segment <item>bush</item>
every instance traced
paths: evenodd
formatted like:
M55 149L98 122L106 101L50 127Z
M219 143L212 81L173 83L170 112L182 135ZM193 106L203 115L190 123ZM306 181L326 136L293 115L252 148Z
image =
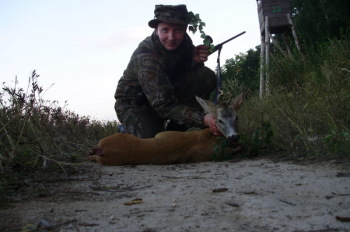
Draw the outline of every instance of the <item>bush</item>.
M320 52L314 53L310 52L305 56L292 59L279 57L272 62L270 72L271 94L262 100L256 95L245 102L240 119L241 127L250 147L256 147L260 149L267 146L282 149L289 153L296 153L302 157L324 157L328 156L349 157L350 142L350 40L338 40L334 39L322 45Z

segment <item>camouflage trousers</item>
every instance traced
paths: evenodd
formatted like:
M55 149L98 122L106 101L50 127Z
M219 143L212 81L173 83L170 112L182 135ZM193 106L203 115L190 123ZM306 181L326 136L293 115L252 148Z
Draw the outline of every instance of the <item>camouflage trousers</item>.
M145 98L145 100L135 104L136 103L131 104L126 102L117 100L115 108L118 118L121 123L125 133L133 134L138 137L143 138L151 138L161 131L167 130L184 131L188 129L185 126L176 124L166 118L161 118L154 109L153 109ZM195 96L198 96L204 99L209 99L211 92L215 89L217 82L215 73L210 69L204 66L200 66L186 73L174 83L175 95L179 102L186 105L197 108L202 111L199 105L195 100ZM166 129L164 124L168 121Z

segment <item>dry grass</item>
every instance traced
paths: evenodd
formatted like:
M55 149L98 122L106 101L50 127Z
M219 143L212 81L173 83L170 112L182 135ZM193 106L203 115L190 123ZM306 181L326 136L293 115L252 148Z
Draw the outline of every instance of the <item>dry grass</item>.
M11 88L4 84L0 96L0 171L1 175L0 184L0 192L8 187L13 176L18 176L20 172L24 175L38 169L60 168L64 173L67 166L81 162L86 161L87 153L91 147L95 146L99 139L116 132L117 128L117 121L103 122L92 120L88 117L84 116L80 116L62 107L55 101L47 101L42 98L43 90L38 83L38 76L34 71L31 76L26 90L15 86Z

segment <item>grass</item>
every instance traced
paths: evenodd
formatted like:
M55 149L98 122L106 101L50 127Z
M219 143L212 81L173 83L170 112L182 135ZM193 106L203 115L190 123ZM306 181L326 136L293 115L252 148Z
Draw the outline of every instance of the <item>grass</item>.
M245 138L245 142L252 152L277 153L283 153L289 157L304 159L350 158L350 48L350 41L346 40L331 40L320 46L319 52L315 53L310 52L303 57L298 54L294 55L294 59L284 58L275 53L270 69L271 93L268 97L261 99L256 94L246 101L240 115L240 123L241 131Z
M5 192L13 187L14 182L20 182L25 176L38 170L45 170L47 171L58 168L65 176L68 167L81 162L85 162L89 149L96 145L99 139L116 132L117 125L117 121L111 121L103 122L92 120L88 117L78 115L60 106L57 101L48 101L41 98L45 90L38 84L39 75L34 71L29 79L28 88L25 90L16 86L11 88L3 84L2 92L0 94L0 193Z

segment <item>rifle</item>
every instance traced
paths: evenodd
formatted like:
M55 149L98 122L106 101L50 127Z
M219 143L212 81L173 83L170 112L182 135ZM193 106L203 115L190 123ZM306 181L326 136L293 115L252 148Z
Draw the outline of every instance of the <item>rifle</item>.
M229 42L234 39L244 34L245 33L247 32L245 31L244 31L239 34L219 44L213 47L215 48L208 54L210 55L217 51L217 50L221 50L222 46L228 42Z
M222 79L220 65L220 55L222 47L225 43L229 42L234 39L240 36L245 33L246 33L244 30L243 32L213 47L215 48L208 54L210 55L217 51L218 51L217 66L217 74L216 72L217 80L217 86L215 90L215 97L213 102L216 104L218 104L220 93L222 90Z

